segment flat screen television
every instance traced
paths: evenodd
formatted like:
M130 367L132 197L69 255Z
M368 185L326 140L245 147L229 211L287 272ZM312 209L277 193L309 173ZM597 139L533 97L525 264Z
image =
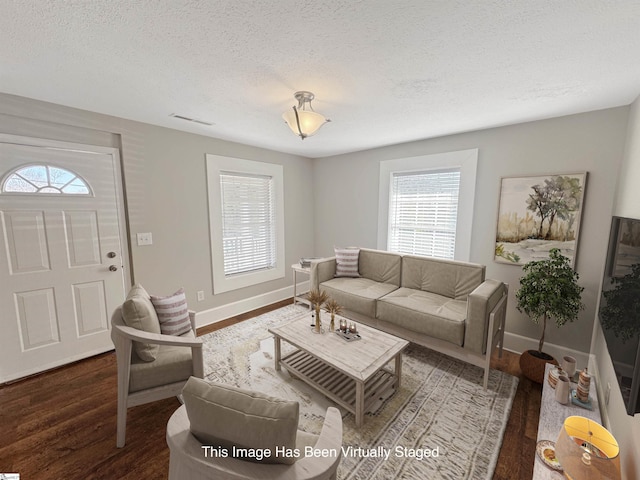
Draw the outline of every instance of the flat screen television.
M600 322L602 326L608 349L628 415L640 412L640 219L613 217L611 227L599 314Z

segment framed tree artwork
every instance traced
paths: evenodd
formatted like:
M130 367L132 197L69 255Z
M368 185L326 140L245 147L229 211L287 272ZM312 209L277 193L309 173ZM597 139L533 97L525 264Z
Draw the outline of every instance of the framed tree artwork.
M523 265L532 260L540 260L548 258L551 248L558 248L563 255L569 258L570 264L574 266L577 248L582 209L587 177L587 172L571 174L559 174L519 177L503 177L501 181L494 261L516 265Z

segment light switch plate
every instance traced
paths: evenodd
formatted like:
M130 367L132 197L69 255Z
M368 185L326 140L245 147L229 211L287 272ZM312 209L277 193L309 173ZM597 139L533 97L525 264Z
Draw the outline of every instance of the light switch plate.
M147 232L145 233L137 233L137 245L139 246L152 245L152 234L151 232Z

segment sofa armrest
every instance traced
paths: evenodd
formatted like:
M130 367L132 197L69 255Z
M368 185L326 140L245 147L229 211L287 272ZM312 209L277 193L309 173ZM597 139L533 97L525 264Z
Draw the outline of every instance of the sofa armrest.
M465 330L464 348L481 354L485 354L489 327L489 316L501 299L508 293L504 283L496 280L487 279L469 294L467 300L467 318ZM500 308L506 309L506 301L501 304Z
M310 273L310 289L313 290L318 289L320 284L334 277L336 269L336 262L335 257L328 257L317 261L312 261Z

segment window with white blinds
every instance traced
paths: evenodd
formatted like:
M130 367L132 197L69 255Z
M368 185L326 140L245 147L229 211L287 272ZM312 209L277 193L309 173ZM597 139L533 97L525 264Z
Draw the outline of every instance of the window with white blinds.
M460 168L412 172L400 172L392 174L389 196L388 243L388 250L405 254L414 254L454 260L455 251L458 210L458 201L460 186Z
M284 179L284 167L278 164L206 154L212 267L214 295L278 279L285 277Z
M220 179L222 210L222 234L225 276L229 276L266 269L274 268L277 260L277 246L274 190L274 179L269 176L241 174L230 172L221 172Z

